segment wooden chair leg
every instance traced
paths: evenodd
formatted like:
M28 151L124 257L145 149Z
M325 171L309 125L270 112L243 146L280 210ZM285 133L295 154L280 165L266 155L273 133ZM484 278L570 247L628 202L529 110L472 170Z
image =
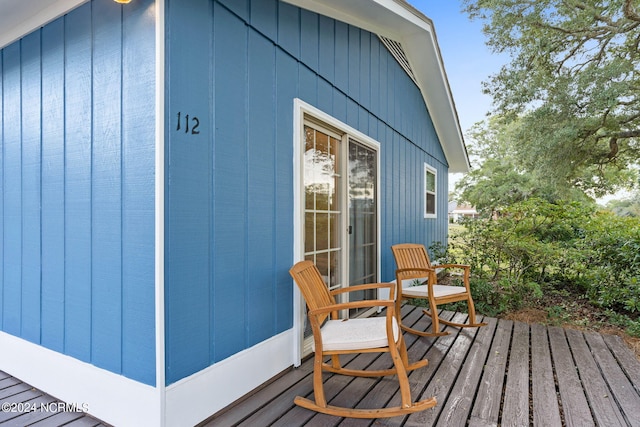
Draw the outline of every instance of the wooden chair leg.
M469 326L472 327L476 327L485 326L488 324L485 322L478 323L476 319L476 314L474 304L471 298L470 297L467 301L469 317Z
M313 386L314 392L314 396L315 404L320 407L326 407L327 404L324 392L322 375L323 371L322 367L323 365L322 355L321 352L316 352L314 356Z
M402 348L405 344L402 336L400 336L397 344L389 346L391 355L396 371L396 373L399 384L401 399L401 408L411 408L412 402L409 384L408 376L405 368L408 363L406 365L402 355L403 351ZM406 348L404 348L404 349L406 353Z
M440 333L441 335L440 328L440 320L437 309L437 304L436 304L434 299L433 298L429 298L429 304L431 313L432 327L431 325L432 332L435 336L439 336Z

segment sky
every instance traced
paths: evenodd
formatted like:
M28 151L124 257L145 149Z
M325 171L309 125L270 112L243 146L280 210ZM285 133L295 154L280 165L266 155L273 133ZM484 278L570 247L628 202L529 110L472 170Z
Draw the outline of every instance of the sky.
M482 22L477 20L471 21L466 13L461 11L462 7L460 0L407 0L410 4L432 20L458 115L461 128L467 145L470 139L466 135L467 131L476 123L485 119L487 113L491 108L491 97L482 93L482 82L487 81L492 74L496 74L502 65L506 63L506 59L492 53L485 43L486 38L482 31ZM453 191L462 174L449 174L449 191Z
M482 81L488 80L489 76L498 72L505 59L493 54L485 44L485 37L482 31L482 21L470 21L466 13L461 11L461 2L457 0L408 0L409 3L428 17L433 21L437 38L462 129L464 134L474 123L484 120L486 113L491 109L491 98L487 95L482 94Z

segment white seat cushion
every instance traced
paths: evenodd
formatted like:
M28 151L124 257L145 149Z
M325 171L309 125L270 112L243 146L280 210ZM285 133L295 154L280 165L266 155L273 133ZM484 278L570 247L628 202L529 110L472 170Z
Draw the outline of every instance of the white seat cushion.
M434 294L435 298L458 294L466 292L466 288L462 286L436 285L433 286ZM419 286L414 286L403 288L402 292L404 296L422 298L426 298L428 295L428 285L421 285Z
M330 320L326 322L321 329L323 347L325 351L344 350L353 350L384 347L388 345L386 330L386 317L372 317L370 318L364 318L337 320ZM398 326L395 318L392 318L394 339L397 341L398 337Z

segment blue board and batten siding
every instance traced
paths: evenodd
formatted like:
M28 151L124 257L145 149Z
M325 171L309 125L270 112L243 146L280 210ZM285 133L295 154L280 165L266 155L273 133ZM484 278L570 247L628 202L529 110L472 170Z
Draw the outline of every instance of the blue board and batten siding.
M1 184L0 211L0 269L0 330L146 384L155 385L155 228L155 12L152 0L140 0L124 7L108 0L87 3L0 51Z
M394 243L444 241L447 234L447 163L420 91L374 34L275 0L171 0L167 2L166 35L166 124L165 241L166 381L170 384L292 327L292 282L287 272L293 261L293 101L296 96L381 143L381 227L382 279L391 280L395 266L388 247ZM423 166L425 162L438 170L438 219L423 219Z

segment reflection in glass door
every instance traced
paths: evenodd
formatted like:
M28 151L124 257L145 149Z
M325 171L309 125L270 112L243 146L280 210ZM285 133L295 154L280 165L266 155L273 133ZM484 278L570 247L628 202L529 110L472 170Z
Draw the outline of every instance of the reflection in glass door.
M327 132L318 130L305 125L304 179L305 201L305 211L304 256L315 263L329 288L334 289L342 285L340 258L342 254L342 243L339 231L342 218L340 195L341 178L340 169L340 138Z
M339 131L309 119L305 121L304 131L303 177L304 197L304 259L314 261L328 287L333 290L344 286L378 282L377 201L377 151L351 139ZM303 355L311 351L311 332L305 315ZM351 293L347 297L351 300L374 299L377 294L373 291L367 295L363 292ZM354 311L349 316L362 314Z
M349 236L349 286L378 282L377 256L378 252L377 233L377 162L376 151L353 140L349 140L348 183L349 222L348 230ZM376 290L370 290L350 293L350 301L376 298ZM359 314L354 311L351 315Z
M303 183L304 187L304 258L314 262L328 287L332 289L340 288L344 282L342 275L342 237L339 230L343 228L342 224L341 177L341 136L305 123L304 130ZM302 355L312 352L312 334L310 326L305 315L304 339Z

